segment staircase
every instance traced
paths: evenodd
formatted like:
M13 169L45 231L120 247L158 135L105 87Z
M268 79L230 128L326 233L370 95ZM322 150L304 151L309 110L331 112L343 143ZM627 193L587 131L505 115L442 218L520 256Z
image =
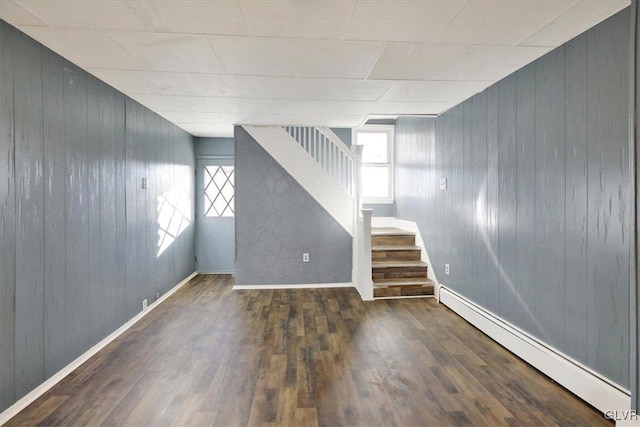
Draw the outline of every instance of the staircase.
M371 234L372 279L374 287L373 292L374 298L402 297L413 296L432 296L434 292L434 283L427 276L427 264L421 260L421 249L415 243L415 234L411 232L397 228L373 228Z

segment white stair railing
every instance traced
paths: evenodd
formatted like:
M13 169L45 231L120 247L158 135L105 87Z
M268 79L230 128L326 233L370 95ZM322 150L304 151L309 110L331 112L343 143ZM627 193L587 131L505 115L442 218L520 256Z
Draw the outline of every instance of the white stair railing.
M284 130L324 169L347 194L353 197L353 157L350 149L329 128L321 127L283 126Z

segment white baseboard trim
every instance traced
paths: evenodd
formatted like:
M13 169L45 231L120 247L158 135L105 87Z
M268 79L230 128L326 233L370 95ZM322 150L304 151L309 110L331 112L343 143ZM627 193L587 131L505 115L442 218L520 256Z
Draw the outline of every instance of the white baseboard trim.
M325 288L343 288L354 287L353 283L331 283L309 284L276 284L254 285L237 285L233 286L232 290L263 290L286 289L302 289Z
M234 271L220 271L212 272L198 271L197 274L217 275L233 275L234 273Z
M120 327L63 368L19 400L0 414L0 426L4 424L28 406L71 373L130 328L155 308L163 302L198 274L194 272L187 277L158 299L148 306L146 310L140 312Z
M411 296L400 296L380 297L374 297L374 300L385 300L404 299L408 299L429 298L433 298L436 296L434 295L415 295Z
M579 362L553 348L546 345L519 328L505 321L475 304L464 297L441 285L439 301L444 304L484 333L516 355L536 368L570 391L602 412L628 410L630 406L630 395L629 391L605 378Z

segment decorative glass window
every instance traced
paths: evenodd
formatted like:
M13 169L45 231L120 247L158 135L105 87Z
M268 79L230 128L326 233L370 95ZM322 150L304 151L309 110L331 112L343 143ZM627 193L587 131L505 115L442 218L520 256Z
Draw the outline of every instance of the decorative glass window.
M369 126L355 130L355 143L363 146L361 160L361 193L364 202L379 203L387 203L393 201L393 127L381 126Z
M234 217L234 166L204 166L204 215L207 217Z

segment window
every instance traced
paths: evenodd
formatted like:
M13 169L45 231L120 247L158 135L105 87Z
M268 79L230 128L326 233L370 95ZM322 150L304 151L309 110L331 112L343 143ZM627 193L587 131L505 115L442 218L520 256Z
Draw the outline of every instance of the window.
M204 215L207 217L234 217L234 166L204 166Z
M361 192L363 201L376 203L393 202L393 127L385 126L371 126L362 128L355 130L355 143L363 146L361 161Z

